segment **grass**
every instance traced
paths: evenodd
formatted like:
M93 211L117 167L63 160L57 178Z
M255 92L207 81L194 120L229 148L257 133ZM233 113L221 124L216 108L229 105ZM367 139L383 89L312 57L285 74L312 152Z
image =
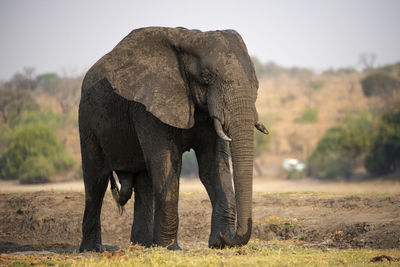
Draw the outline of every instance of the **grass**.
M333 266L337 265L354 266L378 266L399 264L400 254L400 250L373 250L369 249L353 250L330 250L324 251L317 249L297 248L293 248L289 246L270 246L266 243L254 241L241 248L232 248L223 250L219 250L204 248L193 249L180 251L169 251L163 248L154 248L146 249L137 247L132 250L118 251L111 253L95 254L89 254L82 257L78 256L73 259L47 259L43 257L32 257L25 259L16 259L8 263L12 266L25 266L31 264L49 266L161 266ZM371 262L371 259L382 255L390 256L393 260L392 262L385 260L378 262Z

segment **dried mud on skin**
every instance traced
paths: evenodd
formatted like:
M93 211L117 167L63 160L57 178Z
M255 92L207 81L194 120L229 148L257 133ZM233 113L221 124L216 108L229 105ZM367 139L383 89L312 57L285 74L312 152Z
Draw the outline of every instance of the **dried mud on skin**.
M272 194L264 195L256 194L253 199L253 212L254 222L252 238L266 241L270 244L283 241L295 246L315 248L337 248L341 249L356 248L366 248L387 249L400 247L400 195L383 196L379 195L333 196L306 194ZM27 251L45 254L72 252L78 249L81 236L81 223L84 206L84 194L79 192L39 192L32 193L0 194L0 253L23 253ZM181 194L179 205L179 218L180 216L178 239L184 249L207 246L210 228L211 206L207 194ZM133 216L133 200L129 201L126 206L126 213L120 216L111 194L107 193L104 201L101 218L102 222L103 243L111 250L128 247Z

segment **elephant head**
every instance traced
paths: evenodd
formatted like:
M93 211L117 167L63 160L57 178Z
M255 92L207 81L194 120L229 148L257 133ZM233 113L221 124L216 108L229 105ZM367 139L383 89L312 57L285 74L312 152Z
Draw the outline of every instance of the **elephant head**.
M84 81L84 86L88 88L103 79L107 79L117 94L127 99L142 103L146 109L164 123L179 128L188 129L194 126L194 110L198 109L208 113L213 120L216 132L223 139L231 142L231 150L235 193L237 208L237 227L235 235L221 237L227 246L245 245L250 238L252 225L252 181L253 159L253 126L267 134L266 128L258 121L255 107L258 85L258 81L244 42L238 33L232 30L203 32L181 28L170 28L152 27L134 30L121 41L116 47L97 62L88 73Z

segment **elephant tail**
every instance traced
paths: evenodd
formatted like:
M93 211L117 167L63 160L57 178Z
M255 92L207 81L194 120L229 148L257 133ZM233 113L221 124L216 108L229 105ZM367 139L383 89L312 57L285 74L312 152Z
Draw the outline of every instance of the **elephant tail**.
M121 216L124 212L124 207L120 205L119 200L119 196L120 192L117 185L115 177L112 175L110 175L110 185L113 199L114 199L117 205L119 213Z

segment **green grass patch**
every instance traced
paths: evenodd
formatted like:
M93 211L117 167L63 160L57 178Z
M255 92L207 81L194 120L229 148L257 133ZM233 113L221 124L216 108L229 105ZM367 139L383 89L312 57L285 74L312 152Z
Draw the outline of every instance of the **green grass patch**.
M153 248L147 249L143 248L131 250L117 251L117 253L90 254L84 254L66 259L43 259L43 257L36 257L30 256L24 259L18 259L18 256L11 256L11 261L7 262L11 266L26 266L32 264L50 266L334 266L338 265L351 266L376 266L395 265L400 263L400 250L377 250L369 249L343 250L329 249L324 251L319 249L299 248L288 246L273 245L268 243L257 241L252 241L246 246L239 248L233 248L221 250L204 248L200 248L178 251L170 251L164 248ZM390 256L391 261L386 259L376 262L370 262L373 258L382 255Z
M130 252L124 255L118 257L104 258L106 257L84 259L73 262L72 266L178 266L329 266L336 265L359 266L382 266L382 264L388 264L396 262L379 262L373 263L370 259L384 254L396 259L400 257L400 250L371 250L367 249L357 250L332 250L324 251L316 249L310 249L283 247L278 246L268 247L260 243L252 242L245 247L220 250L204 249L195 249L179 251L169 251L163 248L155 248L149 249L139 252Z

